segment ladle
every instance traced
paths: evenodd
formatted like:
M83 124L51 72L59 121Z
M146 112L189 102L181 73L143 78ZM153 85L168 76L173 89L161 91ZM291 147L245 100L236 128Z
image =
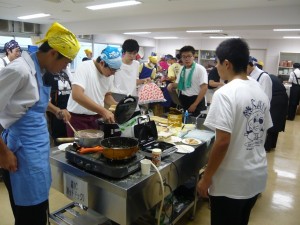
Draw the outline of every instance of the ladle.
M68 124L73 131L75 135L75 136L79 137L79 134L75 129L70 123L69 121L65 122Z

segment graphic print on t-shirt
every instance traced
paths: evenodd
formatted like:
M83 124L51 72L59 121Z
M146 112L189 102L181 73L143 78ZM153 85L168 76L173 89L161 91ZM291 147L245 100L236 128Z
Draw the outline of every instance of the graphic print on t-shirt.
M252 105L246 107L246 108L243 112L244 115L247 119L247 123L245 135L249 140L249 142L246 142L245 145L247 148L247 150L252 150L254 146L258 146L262 144L263 142L264 126L264 117L266 109L266 108L265 104L261 101L256 102L254 99L251 99Z

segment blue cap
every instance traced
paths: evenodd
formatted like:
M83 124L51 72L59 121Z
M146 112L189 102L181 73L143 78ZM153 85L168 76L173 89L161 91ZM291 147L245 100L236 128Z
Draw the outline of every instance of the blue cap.
M118 70L121 67L122 63L121 53L118 49L118 48L110 46L107 46L101 53L100 58L101 56L101 60L103 60L110 68Z

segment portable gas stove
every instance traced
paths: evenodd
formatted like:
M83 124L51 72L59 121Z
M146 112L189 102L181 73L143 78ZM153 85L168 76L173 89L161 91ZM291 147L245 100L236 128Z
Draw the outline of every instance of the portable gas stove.
M78 154L73 146L68 146L65 150L65 156L68 161L76 166L84 169L84 170L108 177L112 178L116 178L120 179L129 175L140 169L140 161L145 157L137 152L132 158L121 160L113 160L105 158L100 152L95 153L83 154Z
M163 159L169 156L173 153L177 151L176 145L162 141L157 141L158 135L156 125L154 121L150 121L150 116L145 116L147 117L142 117L138 118L138 123L134 128L134 134L136 138L138 138L139 142L139 146L140 148L139 152L147 158L151 158L152 156L152 149L157 148L161 149L162 153L161 158Z

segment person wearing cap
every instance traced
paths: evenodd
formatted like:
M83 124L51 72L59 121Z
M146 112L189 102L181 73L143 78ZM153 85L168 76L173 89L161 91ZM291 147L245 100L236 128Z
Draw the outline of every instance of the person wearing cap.
M80 48L79 42L74 34L60 24L55 22L48 30L44 39L39 42L42 43L37 52L30 55L24 51L21 56L5 67L0 73L0 87L1 91L0 106L0 123L4 128L0 140L0 165L6 187L8 191L11 205L15 221L14 225L24 225L35 224L44 225L48 224L48 211L49 205L48 200L51 183L51 173L49 156L50 152L50 145L49 134L45 115L50 97L50 87L44 85L43 80L43 76L46 71L53 73L57 73L66 67L76 56ZM56 107L50 111L62 119L69 120L64 111Z
M269 75L264 71L260 69L256 66L257 62L257 59L251 56L249 56L249 60L247 70L248 75L252 78L258 81L262 88L269 98L270 102L272 98L272 81Z
M21 49L19 45L15 40L12 40L4 44L4 49L6 56L2 58L1 57L0 64L0 71L7 65L11 62L17 58L21 56Z
M76 130L91 129L98 129L97 119L102 118L109 123L114 123L115 121L113 113L104 107L106 105L110 106L112 105L116 105L117 103L111 94L114 89L114 79L113 75L120 69L122 63L121 52L115 47L107 46L96 60L91 60L85 61L78 65L74 74L72 84L72 92L68 102L67 108L71 115L72 116L70 122ZM74 132L67 125L67 133L69 137L74 136Z
M90 49L85 49L84 51L86 55L87 56L83 58L82 61L91 60L93 56L92 50Z
M200 112L206 109L205 102L205 95L208 87L208 77L206 69L201 65L195 62L194 61L194 56L196 51L193 46L183 46L179 52L181 56L183 62L183 66L180 71L180 75L177 77L176 82L169 84L167 88L169 92L173 92L177 88L179 92L179 99L185 112L187 110L194 116L199 116Z
M176 58L171 55L168 56L170 56L167 61L168 65L169 64L167 76L169 81L172 82L174 82L177 78L177 77L179 74L181 67L181 65L177 62L177 58Z
M150 60L146 63L144 63L140 64L139 71L139 79L144 79L148 78L155 79L157 71L157 69L156 69L158 61L157 56L149 56L148 59Z

